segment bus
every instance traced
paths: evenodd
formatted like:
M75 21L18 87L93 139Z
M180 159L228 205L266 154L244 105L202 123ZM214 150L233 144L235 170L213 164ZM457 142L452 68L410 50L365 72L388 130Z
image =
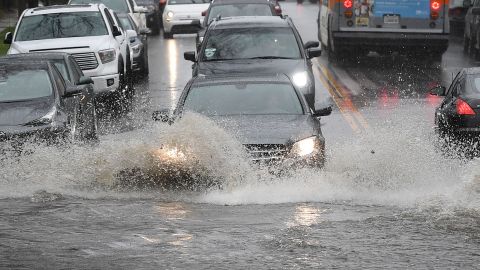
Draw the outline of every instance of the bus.
M449 0L320 0L318 18L318 38L322 45L328 52L329 60L339 60L346 57L354 57L374 51L384 56L393 52L441 60L442 55L448 48L450 29L448 15Z

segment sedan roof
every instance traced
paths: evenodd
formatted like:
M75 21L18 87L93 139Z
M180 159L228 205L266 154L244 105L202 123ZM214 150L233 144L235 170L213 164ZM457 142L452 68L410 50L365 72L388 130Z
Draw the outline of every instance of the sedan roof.
M210 26L215 29L238 28L266 27L289 27L289 20L278 16L249 16L245 17L232 17L222 18L219 20L213 20Z

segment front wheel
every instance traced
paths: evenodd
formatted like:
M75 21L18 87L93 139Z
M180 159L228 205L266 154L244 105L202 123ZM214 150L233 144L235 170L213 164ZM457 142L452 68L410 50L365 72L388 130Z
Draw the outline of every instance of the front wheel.
M165 32L163 34L164 39L172 39L173 38L173 34Z

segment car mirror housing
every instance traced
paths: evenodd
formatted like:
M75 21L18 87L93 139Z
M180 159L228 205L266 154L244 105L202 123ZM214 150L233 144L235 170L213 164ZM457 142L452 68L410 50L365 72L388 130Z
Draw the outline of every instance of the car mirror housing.
M64 96L64 97L69 98L69 97L73 97L82 93L84 88L82 85L77 85L79 86L67 86L66 89Z
M332 107L330 106L326 107L324 107L320 109L317 110L317 109L313 112L313 116L316 117L326 116L330 115L332 111Z
M436 96L445 96L446 94L446 87L442 86L438 85L440 86L432 87L434 88L430 89L430 94Z
M186 51L188 52L184 52L184 59L188 61L196 62L195 52L193 51Z
M128 38L135 38L137 36L137 32L134 30L126 30L127 39Z
M172 119L170 110L166 109L162 109L164 110L154 111L152 114L152 119L155 121L160 121L164 123L172 123L173 121L173 117Z
M80 77L77 85L81 85L94 84L93 79L92 81L91 77L85 76L81 76L83 77Z
M11 44L13 40L13 34L11 32L7 32L4 39L4 44Z
M304 44L304 49L307 49L319 47L319 45L320 45L318 41L309 41Z
M148 13L148 8L139 6L135 6L134 9L134 13Z
M310 48L308 49L307 50L307 58L310 59L321 56L322 50L319 48Z

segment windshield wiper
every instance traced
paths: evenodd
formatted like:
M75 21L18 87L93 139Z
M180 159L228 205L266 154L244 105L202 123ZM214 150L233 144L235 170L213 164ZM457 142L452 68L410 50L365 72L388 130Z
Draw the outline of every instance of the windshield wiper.
M290 57L274 56L260 56L256 57L252 57L247 59L295 59L297 58Z

